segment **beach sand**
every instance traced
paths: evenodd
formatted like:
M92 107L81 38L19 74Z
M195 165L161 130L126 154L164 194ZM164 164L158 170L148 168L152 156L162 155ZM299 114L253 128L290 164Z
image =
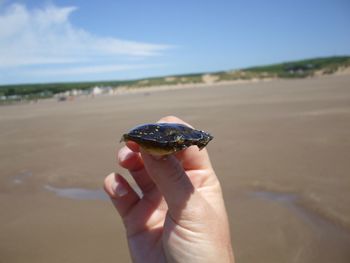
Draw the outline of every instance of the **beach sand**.
M0 262L130 262L123 226L113 207L102 191L103 178L112 171L128 173L117 167L115 157L121 135L132 127L142 123L153 122L166 115L176 115L196 127L211 132L215 138L208 146L213 165L222 184L230 221L235 255L238 262L350 262L350 84L350 75L340 75L298 80L276 80L265 82L214 85L205 87L163 90L159 89L91 98L79 98L73 101L59 102L47 100L36 103L0 107Z

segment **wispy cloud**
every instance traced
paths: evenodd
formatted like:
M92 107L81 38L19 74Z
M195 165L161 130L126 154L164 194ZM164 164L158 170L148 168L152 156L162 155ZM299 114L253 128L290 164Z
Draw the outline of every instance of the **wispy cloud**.
M160 66L162 65L154 64L131 65L125 64L127 65L110 65L88 66L67 67L59 69L37 69L29 70L25 73L31 76L43 76L41 77L50 76L59 76L63 75L66 76L75 75L73 76L89 74L110 73L129 70L147 69Z
M125 40L112 37L105 37L97 36L81 28L74 26L70 21L70 15L78 9L74 6L64 7L59 7L52 5L39 9L30 10L25 6L21 4L12 4L4 9L0 14L0 68L16 67L49 64L70 64L75 63L80 64L80 68L75 71L79 73L82 68L80 63L94 63L96 60L116 58L145 57L156 56L160 54L171 47L168 45L147 43ZM127 68L127 66L122 66L90 67L85 67L85 72L93 71L94 68L98 73L104 70L110 70L114 67ZM64 73L58 69L57 74Z

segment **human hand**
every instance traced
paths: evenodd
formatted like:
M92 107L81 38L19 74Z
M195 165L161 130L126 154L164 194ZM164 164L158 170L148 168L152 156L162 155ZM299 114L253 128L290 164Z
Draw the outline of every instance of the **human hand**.
M138 195L121 175L113 173L106 177L104 187L121 217L125 226L131 258L135 262L234 262L231 244L229 226L220 184L211 165L208 154L206 149L199 151L197 147L192 146L174 155L158 158L148 154L141 149L134 142L129 142L118 152L118 160L120 165L128 170L141 190L142 196ZM175 117L170 116L161 119L160 122L171 122L187 124Z

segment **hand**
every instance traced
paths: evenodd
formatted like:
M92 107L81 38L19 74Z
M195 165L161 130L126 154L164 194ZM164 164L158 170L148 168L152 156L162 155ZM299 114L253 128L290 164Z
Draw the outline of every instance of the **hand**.
M128 170L142 191L141 198L121 175L113 173L106 177L104 188L109 195L115 207L123 220L126 230L130 252L133 262L233 262L233 253L231 245L229 225L222 195L220 184L211 165L206 149L199 151L195 145L176 154L161 158L155 157L146 153L133 142L129 142L118 153L119 164ZM169 116L160 120L160 122L171 122L188 124L177 118Z

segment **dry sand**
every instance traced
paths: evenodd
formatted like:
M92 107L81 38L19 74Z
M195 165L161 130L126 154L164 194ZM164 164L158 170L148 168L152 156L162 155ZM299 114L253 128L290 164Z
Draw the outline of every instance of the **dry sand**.
M161 91L157 90L115 96L88 98L59 103L52 100L42 101L36 104L5 106L0 108L0 262L130 262L123 227L111 204L100 192L104 177L111 171L126 172L116 167L115 154L121 134L137 124L155 121L165 115L176 115L197 127L211 132L215 137L208 147L213 164L222 183L231 225L235 253L238 262L350 262L350 87L350 76L344 75L301 80L278 80L261 83L230 84L207 87Z

